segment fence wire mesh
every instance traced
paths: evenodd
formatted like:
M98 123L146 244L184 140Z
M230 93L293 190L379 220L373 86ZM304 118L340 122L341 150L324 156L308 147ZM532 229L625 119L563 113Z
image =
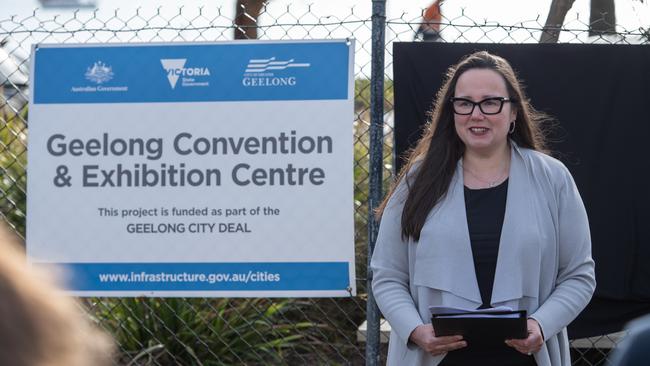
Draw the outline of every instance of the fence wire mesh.
M119 349L118 365L333 364L363 364L365 360L364 330L361 326L366 317L366 294L368 218L371 33L370 1L362 7L352 7L346 16L321 15L313 5L270 5L262 8L257 29L258 39L311 39L356 38L355 63L354 167L355 187L355 236L358 297L333 299L308 299L106 298L83 299L84 309L97 324L113 335ZM27 163L29 54L31 45L37 43L194 42L231 40L238 26L234 25L234 19L218 7L188 8L116 11L72 11L62 16L39 10L25 16L11 16L0 21L0 216L23 239L25 232L26 168ZM544 28L541 18L507 25L485 20L478 21L462 13L443 19L440 25L440 42L534 43L539 41ZM415 33L422 23L421 11L387 19L385 64L383 173L384 187L388 187L393 176L393 130L392 42L421 40ZM588 37L589 25L577 18L551 31L560 32L560 42L590 43L647 44L650 38L647 29L628 30L618 26L617 33ZM606 365L607 352L618 343L618 336L607 336L572 342L574 365ZM382 353L385 358L386 333L382 333Z

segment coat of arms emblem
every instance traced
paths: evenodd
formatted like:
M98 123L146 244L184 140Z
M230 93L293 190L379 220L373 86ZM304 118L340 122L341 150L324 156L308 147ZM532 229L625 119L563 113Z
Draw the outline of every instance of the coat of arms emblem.
M88 67L85 76L87 80L94 82L98 84L101 84L108 81L112 79L114 74L111 67L100 61L96 61L92 67Z

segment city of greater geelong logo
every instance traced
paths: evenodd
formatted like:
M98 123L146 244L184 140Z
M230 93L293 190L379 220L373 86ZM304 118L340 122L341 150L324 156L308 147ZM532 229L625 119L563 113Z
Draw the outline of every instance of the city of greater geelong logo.
M174 90L180 77L181 81L181 86L184 87L209 86L209 81L196 80L200 78L210 77L210 70L206 67L184 67L188 59L161 59L160 61L166 73L169 82L172 89Z
M128 92L128 86L123 86L103 85L113 79L115 75L111 66L99 60L86 68L86 72L84 74L86 80L95 84L95 85L72 86L71 91L75 93L113 92Z
M276 72L285 70L291 68L306 68L310 67L310 63L299 63L292 59L284 61L278 60L274 57L267 59L251 59L247 66L242 80L242 84L247 87L284 86L295 86L297 82L296 77L291 75L279 76L275 76Z

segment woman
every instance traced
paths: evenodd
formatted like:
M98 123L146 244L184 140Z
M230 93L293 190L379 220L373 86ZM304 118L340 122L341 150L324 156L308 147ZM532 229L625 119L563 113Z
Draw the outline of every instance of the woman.
M398 365L531 365L548 366L571 365L566 327L587 304L595 288L594 267L587 216L573 179L564 165L544 153L544 140L538 125L543 118L529 104L512 68L505 59L485 52L476 52L449 69L446 82L438 93L429 127L411 154L394 187L380 208L381 224L371 264L374 296L382 312L392 327L387 364ZM508 340L503 346L484 351L474 348L459 336L436 337L430 322L429 306L449 306L467 309L506 306L516 310L527 310L528 338Z

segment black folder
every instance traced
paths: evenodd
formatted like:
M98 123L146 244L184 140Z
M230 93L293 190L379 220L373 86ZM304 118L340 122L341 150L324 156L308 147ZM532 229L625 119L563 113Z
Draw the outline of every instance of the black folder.
M526 310L500 311L483 312L479 311L438 314L432 314L432 325L437 336L462 335L465 340L474 347L479 346L487 346L502 345L506 339L524 339L528 337L527 328L527 315Z

